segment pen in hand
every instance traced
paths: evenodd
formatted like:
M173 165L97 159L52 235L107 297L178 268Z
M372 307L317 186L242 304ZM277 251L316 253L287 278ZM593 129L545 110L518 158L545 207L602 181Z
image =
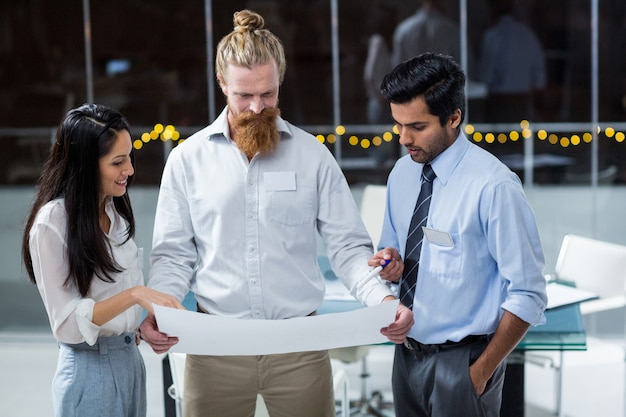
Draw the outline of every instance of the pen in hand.
M361 279L360 285L363 285L373 278L377 276L388 263L389 265L390 260L385 260L385 261L384 265L381 265L375 268L362 280Z

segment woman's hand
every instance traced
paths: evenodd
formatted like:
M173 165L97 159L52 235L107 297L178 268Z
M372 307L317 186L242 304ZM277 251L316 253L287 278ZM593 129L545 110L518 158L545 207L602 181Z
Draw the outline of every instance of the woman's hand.
M132 289L132 295L136 302L138 304L151 314L154 314L153 303L161 306L179 309L185 309L179 301L175 297L152 289L144 286L137 286Z

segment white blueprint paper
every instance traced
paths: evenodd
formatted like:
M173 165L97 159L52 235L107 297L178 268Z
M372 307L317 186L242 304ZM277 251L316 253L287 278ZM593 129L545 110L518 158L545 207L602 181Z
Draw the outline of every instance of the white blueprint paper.
M344 347L385 343L389 340L380 333L380 329L389 325L394 321L399 300L394 300L370 307L344 312L281 320L249 320L229 318L154 305L155 316L160 331L169 335L178 337L180 341L169 350L182 353L225 356L236 355L260 355L321 350Z

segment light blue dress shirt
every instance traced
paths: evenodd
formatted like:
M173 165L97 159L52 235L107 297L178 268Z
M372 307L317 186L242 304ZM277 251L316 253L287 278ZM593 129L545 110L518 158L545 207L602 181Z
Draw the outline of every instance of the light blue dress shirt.
M315 137L279 118L277 122L281 137L279 145L274 152L266 156L255 155L250 162L229 138L226 108L213 124L196 133L172 150L164 168L155 218L149 286L182 299L190 287L202 308L213 314L246 319L279 319L306 316L320 307L325 291L325 283L317 263L318 243L317 232L324 243L333 270L355 297L367 305L379 304L392 291L376 280L357 285L371 270L367 263L373 253L372 245L344 176L332 154Z
M547 301L543 274L544 258L533 211L529 205L518 177L490 153L469 142L461 133L454 143L436 158L431 164L437 176L434 181L427 227L448 234L452 241L452 245L434 243L425 238L422 248L413 310L416 321L408 335L421 343L442 343L448 340L457 341L471 334L487 334L495 332L503 311L507 310L532 325L545 323L544 311ZM408 228L420 188L420 178L423 165L415 162L407 155L398 160L389 176L387 190L387 205L381 238L380 247L394 246L404 256Z

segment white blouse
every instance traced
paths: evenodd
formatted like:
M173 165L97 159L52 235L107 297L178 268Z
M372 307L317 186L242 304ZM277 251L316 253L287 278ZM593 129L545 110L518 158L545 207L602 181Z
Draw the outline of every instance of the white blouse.
M94 304L134 286L144 285L142 268L143 262L143 249L138 249L132 238L124 243L128 224L115 209L112 198L108 199L105 210L111 222L110 230L107 235L112 256L124 271L112 274L115 282L111 283L103 281L94 275L88 294L83 298L73 285L64 285L68 275L67 246L66 240L67 220L63 199L56 199L45 204L39 211L30 232L30 250L35 278L48 315L51 328L56 339L62 342L74 344L84 342L93 345L99 336L110 336L119 335L136 329L142 317L142 307L135 305L100 327L92 322Z

